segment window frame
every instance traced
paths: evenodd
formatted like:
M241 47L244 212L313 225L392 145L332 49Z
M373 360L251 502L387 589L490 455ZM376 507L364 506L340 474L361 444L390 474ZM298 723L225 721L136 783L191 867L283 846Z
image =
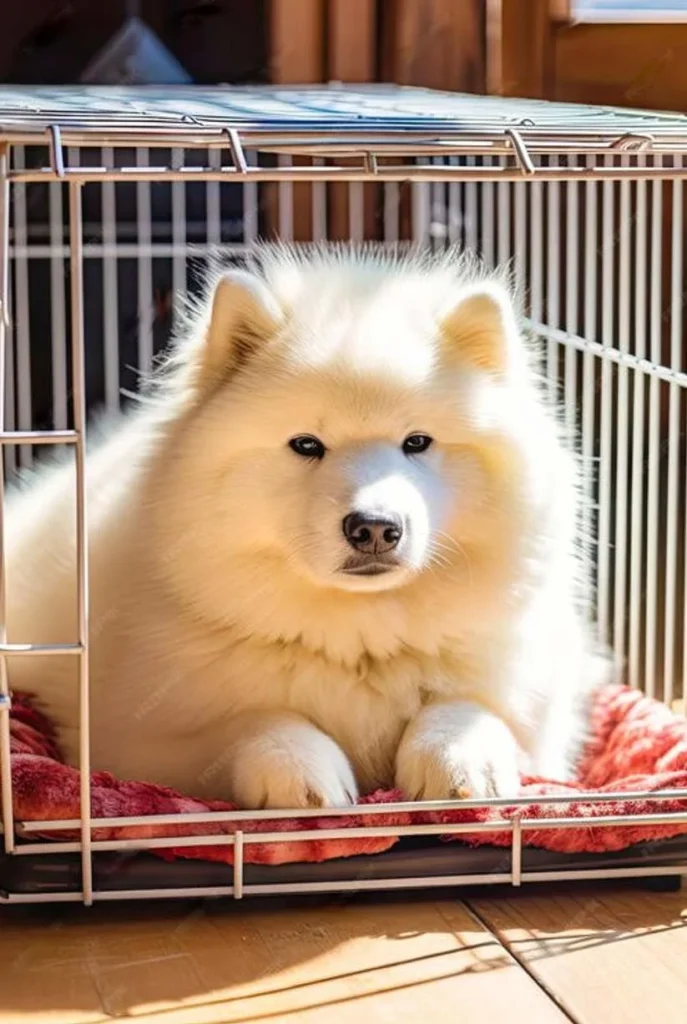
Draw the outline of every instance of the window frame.
M551 7L552 19L578 24L614 24L619 25L642 24L676 24L687 23L687 1L683 11L675 10L652 11L648 10L593 10L581 11L577 10L578 5L595 1L593 0L552 0Z

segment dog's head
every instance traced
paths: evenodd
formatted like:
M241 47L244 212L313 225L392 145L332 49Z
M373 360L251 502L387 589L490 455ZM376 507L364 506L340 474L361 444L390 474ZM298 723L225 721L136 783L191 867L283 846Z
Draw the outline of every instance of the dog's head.
M414 586L420 578L470 580L516 534L545 465L536 470L536 454L547 441L510 298L498 283L467 279L448 264L321 253L314 256L282 256L266 263L259 272L231 271L218 278L204 322L177 356L186 388L194 398L175 435L167 489L177 487L176 506L163 513L182 527L176 543L193 533L198 572L234 575L270 565L275 588L292 579L301 587L371 594Z

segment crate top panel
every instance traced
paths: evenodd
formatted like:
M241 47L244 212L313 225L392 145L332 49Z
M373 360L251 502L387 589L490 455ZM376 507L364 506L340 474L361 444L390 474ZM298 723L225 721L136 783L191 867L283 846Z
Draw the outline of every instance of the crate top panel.
M503 138L507 131L515 129L524 137L536 140L588 139L609 143L626 135L649 136L664 143L687 141L687 117L676 114L458 94L406 87L375 85L367 86L275 87L195 87L0 86L0 138L22 142L45 139L50 129L57 128L64 140L77 144L149 142L154 145L177 137L188 145L210 141L229 129L237 130L243 140L276 138L361 140L424 136L438 140Z

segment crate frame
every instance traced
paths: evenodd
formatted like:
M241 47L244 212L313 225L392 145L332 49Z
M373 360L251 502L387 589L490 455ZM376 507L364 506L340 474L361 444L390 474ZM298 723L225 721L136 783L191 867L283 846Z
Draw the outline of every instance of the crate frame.
M89 182L392 182L628 182L687 178L687 117L470 97L448 97L423 90L388 90L394 110L356 120L350 105L361 99L374 105L385 92L363 87L347 95L345 90L170 90L174 113L150 90L58 89L55 110L44 106L45 90L35 90L31 104L10 102L0 106L0 447L24 444L73 446L75 452L77 509L78 634L75 643L55 645L7 643L5 581L0 571L0 774L2 778L2 829L5 854L34 857L54 853L79 853L81 860L80 892L0 894L0 903L64 902L230 895L237 899L247 896L475 884L510 883L679 874L687 865L536 871L522 868L523 838L529 830L579 828L580 819L563 816L524 820L516 811L511 820L464 825L375 826L375 818L397 811L433 811L473 807L525 807L531 799L388 804L355 808L373 825L255 834L240 828L245 821L322 817L322 811L209 812L202 814L93 819L90 812L88 558L86 523L86 425L82 189ZM68 184L73 430L5 430L5 354L9 318L9 208L13 185L59 181ZM36 657L69 653L79 660L81 817L72 821L16 822L13 817L10 754L8 657ZM510 828L509 870L479 874L387 879L245 885L244 856L247 845L297 840L503 831ZM186 846L232 845L234 854L233 885L167 889L93 890L93 858L98 851L156 849ZM111 155L115 147L202 149L208 154L207 166L71 166L64 153L71 146L103 148ZM565 332L540 323L537 327L550 343L568 346L669 383L672 388L687 388L687 373L591 339L573 339ZM92 839L97 827L211 823L231 825L233 834L103 841ZM687 824L687 811L649 814L602 815L593 819L595 827ZM687 798L687 789L643 793L589 793L584 800L594 804L649 798L658 802ZM11 168L11 149L23 145L49 146L50 165L39 169ZM260 99L288 107L281 124L255 115ZM30 841L35 833L79 830L78 842ZM490 156L488 166L445 164L446 157ZM4 564L4 480L0 473L0 564ZM569 795L537 798L537 803L551 808L570 802ZM559 156L572 154L586 158L584 166L560 166ZM319 166L299 166L283 160L301 156L320 159ZM441 100L442 109L432 115L412 107ZM188 114L199 94L211 112ZM257 157L266 153L276 160L273 167L258 166ZM227 149L232 161L225 166L213 154ZM349 808L327 810L328 819L350 814ZM241 98L248 97L253 113L241 112ZM660 164L635 159L637 155L662 158ZM583 108L589 111L585 124L574 123ZM324 112L325 98L343 102ZM15 844L15 827L27 842Z

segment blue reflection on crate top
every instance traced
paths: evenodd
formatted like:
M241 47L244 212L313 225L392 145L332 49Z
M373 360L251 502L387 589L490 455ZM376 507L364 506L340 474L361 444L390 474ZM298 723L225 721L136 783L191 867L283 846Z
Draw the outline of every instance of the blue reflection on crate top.
M501 132L508 127L545 131L615 133L621 130L687 132L687 116L615 108L469 95L387 85L300 87L99 86L0 86L0 131L41 130L52 125L86 132L149 130L217 129L227 127L259 131L364 131Z

